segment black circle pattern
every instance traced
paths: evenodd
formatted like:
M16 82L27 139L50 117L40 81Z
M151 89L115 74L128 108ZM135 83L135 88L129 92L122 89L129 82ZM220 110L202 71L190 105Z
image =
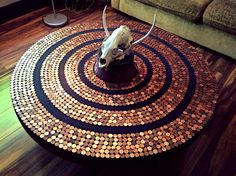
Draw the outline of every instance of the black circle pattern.
M191 46L175 36L168 34L169 38L166 37L167 33L157 29L152 32L161 36L149 35L150 42L145 41L139 45L139 50L134 51L135 56L145 68L142 80L125 89L110 89L103 84L100 88L95 80L90 80L92 59L96 53L96 46L102 42L102 35L95 36L99 33L103 33L103 29L97 24L98 28L91 27L62 29L46 37L38 42L29 49L17 65L12 77L11 90L13 105L18 116L24 127L46 142L67 151L84 155L96 157L117 158L125 158L142 156L160 153L175 147L189 139L202 128L213 112L217 97L215 89L215 82L204 64L199 64L199 51L195 50ZM134 26L140 26L135 23L128 23L134 27L133 35L142 36L147 34ZM103 96L101 101L83 95L83 90L87 94ZM114 97L123 97L116 103L104 101ZM161 84L156 87L152 81L160 75ZM127 96L134 101L133 103L119 102ZM77 83L72 85L71 73L78 78ZM73 89L78 83L82 85L81 89ZM75 53L82 53L76 62ZM65 46L70 46L67 50L59 54ZM139 93L143 93L141 98L135 98ZM74 42L81 38L77 46ZM59 35L61 40L54 40ZM68 71L71 65L74 70ZM161 63L160 70L156 66ZM180 42L178 47L175 41ZM67 104L70 109L66 110ZM113 31L115 27L108 30ZM51 73L53 78L49 79ZM132 120L138 118L137 122ZM148 58L149 54L153 59ZM115 124L120 117L120 121ZM84 120L83 115L87 116Z
M164 118L149 124L140 125L128 127L123 126L110 128L106 126L98 126L89 124L72 119L68 116L62 113L60 110L56 109L47 97L42 89L40 78L40 73L41 67L48 54L60 45L78 35L97 31L101 31L104 29L92 29L94 30L83 31L79 33L71 35L56 43L47 50L38 62L36 68L34 72L34 79L35 89L39 99L44 106L47 107L48 111L53 114L59 119L67 123L82 129L87 130L92 130L98 132L123 134L128 133L142 132L141 131L154 129L169 123L178 117L185 109L191 100L194 93L196 81L194 71L191 65L183 54L172 45L161 39L155 36L151 35L151 37L161 42L176 52L183 61L188 69L190 78L187 92L182 101L175 110L170 113ZM171 82L171 69L169 65L167 60L157 51L153 48L143 43L140 44L155 53L162 61L165 65L166 69L166 80L164 86L152 97L145 101L130 105L124 106L109 106L96 103L87 100L83 98L74 92L68 85L65 78L64 72L62 69L65 62L68 56L72 55L76 50L92 43L101 41L101 39L96 39L93 41L89 41L85 42L69 52L63 60L59 74L60 79L63 87L65 91L78 100L83 104L94 107L100 109L119 111L128 110L139 108L151 103L155 101L167 91L169 86ZM81 61L80 66L83 65L85 60L89 59L94 52L91 52ZM132 31L140 34L144 34L144 33L137 31Z

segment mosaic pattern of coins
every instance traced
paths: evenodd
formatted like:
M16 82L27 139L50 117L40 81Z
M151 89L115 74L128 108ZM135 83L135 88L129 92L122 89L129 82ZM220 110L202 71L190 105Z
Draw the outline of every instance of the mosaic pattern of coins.
M50 145L75 154L101 158L127 158L147 156L167 151L184 143L193 137L197 132L201 130L212 115L217 99L216 85L215 80L209 70L200 50L193 47L185 41L174 35L159 29L155 28L150 36L140 44L134 47L134 61L139 73L130 82L119 84L110 84L99 79L92 70L96 60L97 49L101 46L105 34L100 24L86 24L63 28L48 35L37 42L22 56L14 71L11 84L11 93L13 105L20 120L30 131ZM121 21L109 25L110 32L122 24L126 24L132 31L132 36L136 40L145 35L150 26L131 21Z

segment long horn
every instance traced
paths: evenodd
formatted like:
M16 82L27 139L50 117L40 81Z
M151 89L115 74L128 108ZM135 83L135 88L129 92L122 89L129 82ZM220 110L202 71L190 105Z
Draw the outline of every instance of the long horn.
M106 5L103 11L103 15L102 18L103 26L106 36L107 37L111 36L110 35L107 28L106 19L106 10L107 6Z
M153 20L152 25L150 29L147 34L138 40L132 43L134 44L131 45L135 45L141 42L146 38L149 36L152 31L156 21L156 15L155 13Z

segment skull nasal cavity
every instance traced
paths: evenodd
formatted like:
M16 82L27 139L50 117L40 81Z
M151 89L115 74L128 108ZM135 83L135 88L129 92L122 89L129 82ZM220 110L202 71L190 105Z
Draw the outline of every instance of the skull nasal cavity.
M100 60L101 65L102 64L106 64L106 60L102 58Z

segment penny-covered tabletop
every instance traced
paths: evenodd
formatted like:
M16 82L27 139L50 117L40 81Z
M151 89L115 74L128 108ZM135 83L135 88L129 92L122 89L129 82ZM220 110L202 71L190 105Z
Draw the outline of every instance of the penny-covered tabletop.
M94 66L97 56L97 52L100 47L105 35L101 24L84 23L73 27L65 27L46 36L29 48L16 65L11 82L11 94L13 105L17 115L23 126L37 138L44 141L47 145L79 156L84 155L91 157L106 158L129 158L146 156L165 152L186 142L202 129L206 123L211 118L217 99L217 95L215 79L209 70L201 50L194 47L182 39L174 35L157 28L153 30L151 35L138 45L133 48L134 54L134 60L138 73L130 82L117 84L104 82L94 74ZM122 21L109 24L109 32L124 24L131 29L133 38L137 39L145 35L150 26L134 21Z

